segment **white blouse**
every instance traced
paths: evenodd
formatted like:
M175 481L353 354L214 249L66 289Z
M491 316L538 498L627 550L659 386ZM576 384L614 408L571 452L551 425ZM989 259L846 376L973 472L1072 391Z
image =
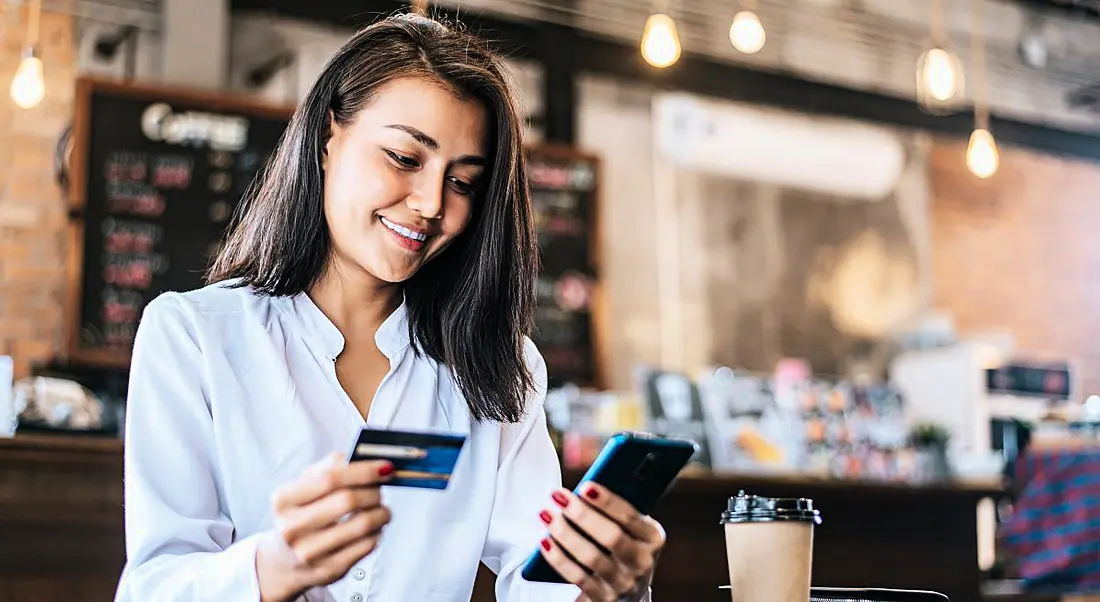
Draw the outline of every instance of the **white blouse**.
M538 385L521 423L474 422L448 368L411 350L404 305L384 322L375 336L378 347L391 361L365 422L337 380L334 361L345 343L341 334L306 294L275 299L219 284L195 291L163 294L148 305L140 324L133 353L125 437L125 516L127 560L116 597L117 602L259 601L255 561L257 536L273 527L271 496L276 487L298 477L307 466L334 451L347 454L362 426L465 433L469 436L446 491L384 487L381 496L393 513L376 549L337 583L307 592L308 602L418 601L468 602L480 561L497 574L496 594L498 601L574 601L580 591L574 586L526 582L518 571L546 532L538 516L562 480L543 412L547 373L541 356L529 340L525 351Z

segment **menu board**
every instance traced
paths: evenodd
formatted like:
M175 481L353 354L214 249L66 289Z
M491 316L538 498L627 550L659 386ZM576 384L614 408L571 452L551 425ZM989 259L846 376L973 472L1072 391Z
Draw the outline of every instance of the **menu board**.
M537 304L533 339L545 359L551 388L570 383L582 386L602 386L599 326L601 322L597 254L599 163L596 157L561 147L543 145L528 148L527 166L542 266L537 282Z
M276 146L289 120L293 109L259 104L249 99L85 79L78 82L70 190L73 217L70 262L69 346L71 360L120 365L127 364L140 316L146 304L163 291L183 291L202 287L205 271L241 197Z

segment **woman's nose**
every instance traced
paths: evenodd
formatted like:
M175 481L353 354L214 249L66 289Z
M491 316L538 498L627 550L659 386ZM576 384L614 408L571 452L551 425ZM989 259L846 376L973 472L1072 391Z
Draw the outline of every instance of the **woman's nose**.
M423 186L419 186L407 197L406 202L410 209L414 210L426 219L435 219L441 216L443 201L443 197L442 182L438 185L425 181Z

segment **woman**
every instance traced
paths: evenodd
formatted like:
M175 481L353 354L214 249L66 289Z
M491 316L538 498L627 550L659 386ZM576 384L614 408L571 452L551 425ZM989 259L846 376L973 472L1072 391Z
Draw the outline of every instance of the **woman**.
M651 572L665 537L659 525L598 485L576 496L561 487L560 472L544 419L545 365L529 340L537 257L521 144L521 123L500 62L482 42L422 17L399 16L378 23L357 34L331 59L301 105L265 172L250 192L203 290L162 295L147 306L134 346L126 434L125 494L128 561L117 592L120 601L242 600L467 601L480 560L497 573L497 600L646 600ZM468 437L448 488L441 491L384 486L394 468L385 462L347 462L345 454L363 427L458 432ZM526 558L537 549L572 585L529 583L518 574Z

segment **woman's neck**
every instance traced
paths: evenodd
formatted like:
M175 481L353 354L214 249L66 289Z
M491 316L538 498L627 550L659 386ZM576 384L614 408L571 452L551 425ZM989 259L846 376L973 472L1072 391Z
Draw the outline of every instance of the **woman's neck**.
M399 307L402 301L402 290L400 285L381 281L369 274L356 270L342 270L331 265L308 293L311 299L342 333L350 345L361 340L373 340L374 334L385 320Z

